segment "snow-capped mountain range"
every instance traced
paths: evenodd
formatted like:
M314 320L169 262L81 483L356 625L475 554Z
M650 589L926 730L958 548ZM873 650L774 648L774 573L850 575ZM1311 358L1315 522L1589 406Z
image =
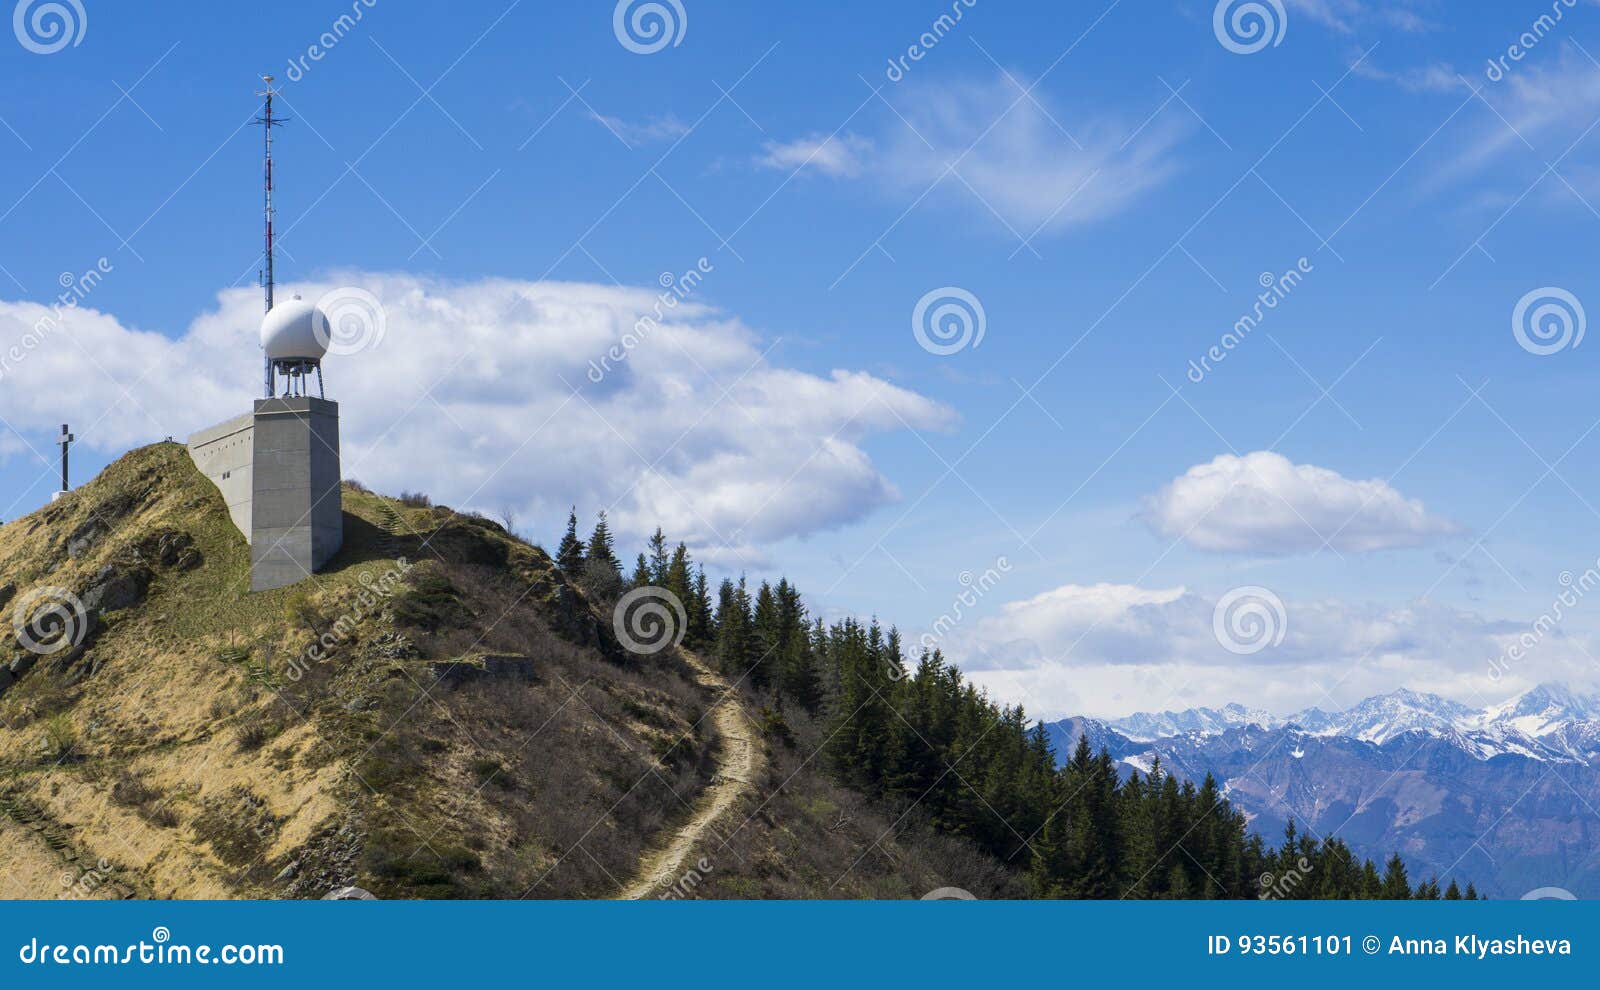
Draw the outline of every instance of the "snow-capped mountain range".
M1167 773L1196 785L1210 774L1263 838L1275 843L1291 818L1315 836L1339 836L1361 855L1379 862L1397 850L1420 870L1475 884L1491 896L1513 898L1540 887L1559 887L1586 898L1600 898L1600 698L1579 694L1560 684L1542 684L1503 703L1477 709L1430 694L1401 690L1367 699L1341 712L1313 708L1283 717L1237 705L1134 715L1117 719L1069 718L1044 726L1059 761L1066 762L1081 737L1116 760L1123 774L1149 773L1157 758Z
M1285 717L1231 703L1219 709L1195 708L1179 712L1139 713L1101 723L1133 742L1150 742L1185 735L1218 735L1237 728L1285 729L1310 735L1346 737L1380 745L1416 731L1445 740L1482 760L1510 753L1538 760L1589 763L1600 755L1600 697L1581 695L1558 683L1542 684L1502 703L1477 710L1435 695L1403 689L1369 698L1344 711L1329 713L1315 706Z

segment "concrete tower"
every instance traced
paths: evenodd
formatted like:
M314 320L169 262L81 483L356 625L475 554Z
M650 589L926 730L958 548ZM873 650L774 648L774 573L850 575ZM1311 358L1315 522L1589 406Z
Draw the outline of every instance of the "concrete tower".
M251 587L254 592L281 587L303 580L326 564L342 545L342 511L338 403L303 394L304 375L291 374L284 395L254 401L253 411L198 432L189 438L188 448L198 468L218 486L228 505L232 520L251 545ZM326 316L318 309L296 298L279 304L263 321L262 341L274 368L291 361L302 367L316 367L323 353L313 328L326 330ZM284 357L284 339L315 342L318 347L288 347L301 353Z

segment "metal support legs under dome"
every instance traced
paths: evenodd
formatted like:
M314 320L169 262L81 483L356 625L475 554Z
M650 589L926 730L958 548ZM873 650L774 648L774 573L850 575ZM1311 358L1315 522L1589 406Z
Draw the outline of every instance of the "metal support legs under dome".
M301 397L307 395L306 387L309 376L314 372L318 389L318 397L325 398L324 384L319 360L309 359L275 359L270 362L271 388L275 392L277 379L281 375L284 380L284 389L281 394L286 397L294 396Z

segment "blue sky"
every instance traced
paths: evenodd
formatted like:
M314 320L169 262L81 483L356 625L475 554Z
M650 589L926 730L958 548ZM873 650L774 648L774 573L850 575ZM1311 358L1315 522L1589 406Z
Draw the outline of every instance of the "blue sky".
M359 286L383 306L384 339L328 365L330 395L344 402L347 471L383 488L424 487L454 506L513 511L526 534L553 543L569 503L611 508L633 539L658 520L722 572L794 577L823 614L867 613L936 639L996 693L1048 714L1241 701L1286 710L1410 685L1481 703L1550 678L1593 684L1597 603L1575 602L1524 658L1491 666L1600 556L1594 344L1524 349L1512 331L1520 300L1599 300L1590 247L1600 228L1600 7L1587 2L1472 3L1299 0L1261 4L1276 44L1226 32L1235 4L1201 2L742 4L696 0L663 5L676 45L617 31L611 4L289 2L259 5L81 3L72 42L46 54L22 2L20 36L0 46L0 341L21 341L72 274L109 268L55 335L0 376L0 517L16 518L49 499L53 432L67 419L80 429L79 479L135 444L189 432L246 406L257 379L260 130L249 126L260 72L277 73L290 123L278 133L279 282L309 294ZM912 331L919 300L952 287L982 305L982 344L931 354ZM662 281L704 273L655 334L593 384L584 373L657 300ZM1239 587L1266 589L1267 643L1255 653L1226 649L1214 606ZM1187 372L1287 272L1298 271L1279 302L1198 383Z

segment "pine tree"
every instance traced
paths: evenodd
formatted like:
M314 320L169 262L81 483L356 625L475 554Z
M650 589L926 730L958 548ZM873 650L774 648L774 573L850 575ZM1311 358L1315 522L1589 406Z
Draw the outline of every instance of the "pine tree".
M687 607L689 622L688 642L691 647L698 649L710 642L713 634L714 619L709 591L708 581L703 565L697 569Z
M639 588L651 586L655 584L653 575L648 565L644 554L640 553L637 558L635 566L630 582L633 588Z
M684 605L686 616L691 610L694 588L691 570L691 562L686 545L680 541L673 552L660 583L665 588Z
M1379 896L1383 899L1392 900L1403 900L1410 899L1412 893L1405 866L1397 852L1388 860Z
M570 512L566 530L558 547L557 563L562 572L571 579L577 579L582 573L585 560L585 549L583 541L577 536L577 520L575 505Z
M772 672L779 662L778 658L782 644L782 631L779 624L776 600L772 587L764 580L756 593L752 622L754 641L751 646L754 653L750 678L755 687L764 688L773 681Z
M1371 859L1366 859L1362 867L1360 884L1357 896L1363 899L1381 899L1383 890L1382 880L1375 865Z
M894 716L886 690L892 684L884 660L885 647L881 629L875 621L865 631L855 620L847 620L829 637L837 642L840 691L829 736L832 762L841 776L874 797L881 795L885 786L892 738L891 722Z
M1230 840L1227 830L1230 823L1230 813L1221 800L1218 786L1212 774L1207 772L1197 795L1196 808L1197 823L1186 842L1193 847L1194 864L1201 870L1196 893L1198 897L1209 899L1228 895L1228 889L1222 885L1221 877L1232 875Z
M1183 793L1174 774L1168 773L1161 778L1159 793L1152 796L1154 807L1156 841L1155 846L1158 857L1181 855L1177 850L1178 844L1190 828L1190 813L1185 804ZM1160 891L1155 891L1154 896L1160 896ZM1165 877L1170 880L1170 873Z
M1310 860L1314 865L1312 884L1296 891L1295 896L1314 897L1318 899L1342 899L1358 896L1361 885L1361 871L1348 847L1340 842L1324 841L1316 857Z
M605 510L601 510L598 514L597 522L589 539L585 553L588 560L610 565L620 576L621 567L614 551L614 539L610 531Z
M717 631L716 652L719 667L727 675L741 681L747 673L752 645L751 621L748 595L745 589L745 580L742 576L738 585L727 579L723 581L719 591L719 600L716 618Z
M780 580L775 592L778 625L781 631L779 664L781 692L812 715L820 710L824 697L824 687L818 658L813 650L805 608L798 590L786 580Z
M1054 899L1064 896L1063 880L1074 873L1066 834L1070 832L1070 822L1064 815L1065 795L1061 775L1052 774L1048 788L1050 813L1031 840L1030 880L1035 898Z
M658 526L649 541L649 567L648 572L649 580L645 583L665 587L669 560L666 541L662 529Z
M907 674L900 634L897 627L891 627L889 631L885 645L884 658L886 665L885 674L893 681L897 682L903 679Z
M1067 884L1068 896L1087 899L1103 899L1115 896L1122 845L1114 801L1116 774L1108 754L1103 751L1100 757L1094 757L1086 735L1081 737L1067 769L1069 797L1068 812L1071 828L1069 835L1070 855L1076 866L1076 874Z
M582 582L586 590L604 600L610 600L620 595L622 588L622 576L621 565L614 553L614 541L608 525L605 511L601 510L585 551L585 560Z
M1168 874L1167 888L1165 896L1169 899L1190 899L1192 895L1191 887L1186 869L1183 864L1179 863L1173 865Z

